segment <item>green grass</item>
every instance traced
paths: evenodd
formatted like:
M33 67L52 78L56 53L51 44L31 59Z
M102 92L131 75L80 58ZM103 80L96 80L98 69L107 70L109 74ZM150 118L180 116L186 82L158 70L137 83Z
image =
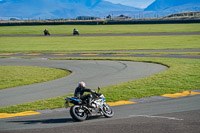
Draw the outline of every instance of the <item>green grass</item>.
M57 53L61 52L80 51L109 50L121 50L144 49L186 49L200 48L199 41L200 43L200 36L196 35L190 36L150 36L104 37L23 37L0 37L0 52L20 52L24 53L41 52L43 53L48 52ZM67 59L85 59L118 60L143 61L163 64L169 66L169 69L161 73L137 80L118 84L102 88L102 92L106 97L107 101L113 101L126 100L134 98L138 98L147 97L169 93L181 92L185 90L191 90L200 89L200 59L187 59L165 58L146 58L120 57L118 58L64 58ZM81 34L110 33L138 33L161 32L200 32L200 24L163 24L155 25L98 25L93 26L81 25L70 25L48 26L12 26L8 27L0 26L0 34L4 35L9 34L11 35L16 34L43 34L43 30L46 28L53 34L71 34L74 27L75 28L79 29ZM59 108L63 107L64 99L67 96L67 95L54 98L43 100L2 108L0 108L0 112L7 113L13 113L33 110L50 109ZM21 76L27 80L29 77L23 77L32 71L31 80L37 81L41 75L35 75L35 80L32 78L33 74L38 73L38 68L34 68L22 67L17 70L7 67L6 68L0 67L0 83L8 85L12 82L25 81L18 77L23 69L25 73ZM40 67L41 73L53 75L47 69L43 70ZM11 74L17 72L15 76ZM8 79L1 80L6 77Z
M48 29L51 34L72 34L73 29L76 28L78 29L81 34L86 34L105 33L141 33L160 32L200 32L200 24L196 23L192 24L152 24L132 25L54 25L34 26L1 26L0 29L0 35L15 34L43 34L43 30L46 29Z
M153 62L158 62L169 66L168 70L152 76L142 79L134 81L118 84L111 87L109 86L102 89L102 92L106 94L104 95L109 98L110 101L118 101L118 99L123 100L127 100L133 98L138 98L154 96L159 96L165 94L179 92L181 92L185 90L191 90L200 89L200 60L183 59L169 58L162 58L164 59L156 58L140 58L134 59L130 58L126 58L126 60L144 61Z
M67 59L85 59L118 60L142 61L143 61L163 64L169 66L169 69L160 73L141 79L136 80L134 81L126 82L106 87L101 89L101 92L106 96L107 102L110 101L129 100L127 99L138 98L147 97L169 93L181 92L185 90L191 90L200 89L200 59L187 59L165 58L137 58L129 57L125 58L121 57L122 58L64 58ZM33 110L50 109L59 108L63 107L64 99L67 95L62 96L46 100L44 100L12 106L4 108L0 108L0 112L12 113Z
M58 52L81 51L85 51L90 50L88 51L97 50L120 50L143 49L179 49L196 48L200 48L199 41L200 43L200 36L198 35L193 35L189 36L135 36L107 37L24 37L26 38L16 37L11 38L9 37L1 37L0 40L0 52L29 52L27 53L36 52L43 52L41 53L47 52L49 53L54 52Z
M2 89L19 86L31 84L36 83L43 82L56 79L59 78L69 75L70 73L69 71L57 69L51 68L34 67L26 66L0 66L0 90Z

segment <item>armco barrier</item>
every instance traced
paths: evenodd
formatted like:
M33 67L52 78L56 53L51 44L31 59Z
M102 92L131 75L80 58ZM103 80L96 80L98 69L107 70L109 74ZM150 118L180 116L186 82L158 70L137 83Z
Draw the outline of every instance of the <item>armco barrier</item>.
M109 20L103 21L105 20L100 21L96 20L98 21L61 21L32 21L34 22L28 21L21 22L17 21L10 21L2 23L0 21L0 26L22 26L39 25L107 25L124 24L169 24L174 23L172 24L181 23L200 23L200 19L186 19L180 20L176 19L178 20Z

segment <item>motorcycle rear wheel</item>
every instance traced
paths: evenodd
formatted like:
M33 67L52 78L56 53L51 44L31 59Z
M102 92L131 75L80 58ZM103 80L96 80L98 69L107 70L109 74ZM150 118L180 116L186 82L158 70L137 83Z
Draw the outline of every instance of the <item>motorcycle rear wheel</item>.
M76 105L75 105L71 107L70 110L70 114L72 118L76 121L82 121L86 120L86 119L88 116L86 112L80 107L82 106Z

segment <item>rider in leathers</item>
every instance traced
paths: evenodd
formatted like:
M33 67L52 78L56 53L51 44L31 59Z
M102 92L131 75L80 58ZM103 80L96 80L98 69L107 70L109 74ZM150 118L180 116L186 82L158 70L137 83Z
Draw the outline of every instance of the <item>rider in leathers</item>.
M86 84L83 82L79 82L78 86L75 90L74 95L74 97L78 98L82 100L86 100L87 98L87 101L88 105L86 105L90 108L94 108L91 104L92 99L92 95L91 94L85 95L83 95L85 91L86 92L96 93L96 92L88 88L86 88Z

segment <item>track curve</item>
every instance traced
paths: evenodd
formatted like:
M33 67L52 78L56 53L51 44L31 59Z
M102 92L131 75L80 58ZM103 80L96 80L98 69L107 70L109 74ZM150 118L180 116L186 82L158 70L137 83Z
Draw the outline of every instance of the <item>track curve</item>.
M86 82L88 87L93 89L99 87L97 86L104 87L110 85L116 84L122 82L133 80L146 77L153 74L158 73L168 68L162 65L157 64L137 62L123 61L105 61L83 60L58 60L36 59L0 59L0 64L3 66L34 66L55 68L62 69L66 69L72 71L71 75L66 77L55 80L42 83L35 84L17 87L0 90L0 98L1 102L0 107L3 107L28 102L60 96L74 92L74 88L76 87L78 82L82 81Z
M76 123L74 122L66 109L46 110L39 115L38 115L0 119L0 133L31 133L40 132L47 133L64 132L69 131L73 133L86 132L90 133L94 132L117 133L147 132L151 131L157 133L159 133L161 128L166 133L169 131L177 133L186 133L189 131L199 132L200 130L198 124L193 124L199 120L199 113L200 107L199 103L200 95L196 96L173 99L167 99L154 102L140 103L113 107L115 114L114 118L108 119L102 117L98 118L95 117L81 123ZM41 96L50 95L51 92L58 91L68 93L66 91L73 92L76 82L83 78L88 83L88 87L95 88L98 86L106 86L113 83L126 81L144 77L153 74L160 72L166 69L166 67L161 65L149 63L121 61L79 61L75 60L67 61L56 61L40 59L33 59L29 60L25 59L0 59L0 65L6 65L34 66L49 67L53 68L68 69L73 71L70 76L53 81L33 85L38 87L37 85L41 86L39 93L35 92L28 92L38 97L36 98L41 98L39 94L40 93L47 93ZM7 90L11 93L15 90L13 94L17 95L16 92L21 91L21 87L16 87L3 90L0 91L0 96L1 104L13 97L4 97L2 100L2 92ZM51 83L58 83L58 81L63 81L57 89L52 88ZM26 95L31 96L31 95L21 92L20 96L14 98L26 99ZM22 86L27 89L31 88L36 89L30 85L28 86ZM72 86L70 90L67 85ZM45 87L47 87L47 92L45 92ZM87 76L85 72L89 72ZM69 80L73 82L66 82Z
M115 113L116 111L115 117L109 120L105 119L91 119L82 123L74 123L71 118L66 112L66 110L57 110L39 115L22 117L10 118L2 119L0 122L0 132L18 132L22 133L41 132L45 133L64 132L68 131L76 133L77 132L102 132L107 133L140 132L147 132L151 131L156 133L161 131L164 132L199 132L200 130L197 121L199 121L199 113L200 107L199 102L200 96L190 97L185 98L138 104L134 105L127 105L114 107ZM29 60L21 59L0 59L0 65L36 66L66 69L73 71L73 72L69 77L65 77L57 80L27 86L11 88L3 90L0 90L0 107L26 102L33 101L40 99L44 99L73 92L78 81L83 80L87 82L89 88L93 88L100 87L140 78L160 72L166 69L167 67L156 64L121 61L53 61L41 59L33 59ZM114 36L145 36L144 34L127 34L119 35ZM170 35L200 35L200 33L175 34L168 34ZM168 35L164 33L159 34L151 34L152 36L163 35ZM33 37L40 37L43 35L33 35ZM61 37L66 35L52 35ZM21 36L23 37L30 37L29 36ZM102 36L108 36L106 34ZM149 36L150 34L145 34ZM185 116L190 116L190 118ZM103 35L96 35L99 36ZM108 35L111 36L115 35ZM178 112L180 113L173 113Z
M0 124L0 133L34 133L38 132L47 133L56 133L54 132L64 133L68 132L73 133L99 133L100 131L106 133L147 133L151 132L156 133L160 133L161 130L164 133L169 133L169 131L175 133L186 133L190 132L195 133L199 133L200 130L199 125L200 99L200 95L194 96L181 98L162 100L154 102L150 102L134 104L113 107L115 114L113 118L95 117L89 119L83 122L74 122L71 117L68 110L64 109L51 111L38 115L32 116L17 117L11 118L1 119Z

